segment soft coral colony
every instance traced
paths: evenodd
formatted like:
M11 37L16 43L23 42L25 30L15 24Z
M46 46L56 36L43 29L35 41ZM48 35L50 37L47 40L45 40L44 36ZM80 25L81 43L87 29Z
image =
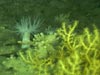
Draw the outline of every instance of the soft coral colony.
M65 52L64 55L67 55L67 57L62 58L59 60L59 64L60 64L62 68L60 69L63 71L68 75L99 75L100 71L100 50L99 52L100 46L99 48L100 40L100 34L98 29L94 26L94 28L93 32L90 32L88 28L84 28L84 30L82 34L75 34L75 29L78 24L77 25L77 21L74 22L76 23L72 24L74 25L69 27L67 26L66 28L65 23L62 24L62 28L58 29L58 33L62 39L63 43L62 41L62 45L61 50ZM66 48L66 52L64 51Z
M24 52L19 52L19 57L16 59L19 59L20 57L22 63L24 64L24 63L32 70L31 72L36 75L52 75L50 74L57 75L99 75L100 73L100 50L100 36L99 29L97 29L94 25L94 30L90 32L91 31L87 28L84 28L83 32L81 33L77 33L77 31L75 30L78 25L78 21L75 21L73 24L69 25L65 22L62 23L62 27L57 29L54 33L50 34L44 34L43 32L35 34L33 40L30 42L32 42L33 48L31 48L27 49L26 54L22 53ZM20 24L18 24L17 28L19 32L22 36L23 37L22 42L30 41L29 39L30 37L30 33L32 32L36 32L33 30L37 30L40 24L41 24L40 20L37 20L33 22L33 24L30 23L29 19L22 19ZM9 64L11 68L12 67L17 69L15 70L19 71L19 68L18 68L10 63L12 63L12 59L8 59L9 62L8 64L6 60L4 64L7 65ZM29 47L28 44L24 46L22 46L22 48ZM22 73L26 71L23 68ZM20 67L25 67L21 65ZM15 63L19 63L19 60L18 62ZM35 28L33 27L36 26Z

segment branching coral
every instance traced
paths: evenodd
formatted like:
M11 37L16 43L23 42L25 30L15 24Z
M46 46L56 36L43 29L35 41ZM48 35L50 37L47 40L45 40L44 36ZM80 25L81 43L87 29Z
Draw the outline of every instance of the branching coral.
M34 50L33 48L34 52L38 53L37 54L37 57L40 58L47 58L48 54L49 54L54 50L53 46L57 39L56 38L56 33L54 34L50 34L46 35L42 33L41 33L34 35L34 36L33 40L31 44L32 44L33 47L34 45Z
M82 47L82 51L83 49L82 54L83 56L87 62L87 65L85 67L85 71L84 69L85 73L83 74L88 75L97 75L99 71L100 67L99 62L100 64L100 51L99 53L100 46L99 48L100 40L100 34L97 28L95 26L93 32L90 32L88 28L86 28L84 29L84 33L83 34L85 35L81 36L80 37L80 43Z
M60 36L63 40L63 44L64 42L65 44L69 50L73 50L78 47L74 47L76 46L76 40L78 40L74 38L76 38L75 35L74 31L77 25L78 25L78 21L74 21L76 22L72 25L74 26L67 26L67 28L65 22L62 23L62 28L58 29L57 31Z
M25 64L25 65L29 66L30 70L33 70L28 72L32 72L35 75L99 75L100 73L100 50L100 45L99 47L100 41L100 37L99 28L98 30L95 26L94 29L94 30L90 32L91 31L87 28L84 28L84 29L83 33L80 34L76 33L75 28L77 27L78 23L78 21L75 21L72 25L68 26L65 22L62 23L62 27L56 30L58 31L52 34L45 35L44 33L41 33L34 35L34 37L31 43L33 47L29 49L24 52L19 52L19 57L21 61L20 62ZM10 67L12 63L12 61L10 58L9 61ZM14 59L15 62L19 62L19 60L16 60ZM12 67L16 68L16 66L12 65ZM20 67L24 67L23 65ZM24 70L23 71L24 73Z
M100 39L100 34L97 28L95 26L93 32L90 32L88 28L85 28L83 32L83 34L79 35L80 34L75 35L75 31L74 30L77 25L77 21L76 21L73 26L68 28L68 25L66 28L65 24L66 25L65 23L62 24L62 28L58 29L58 33L62 39L62 46L60 50L60 53L59 54L61 55L60 59L57 60L59 60L58 64L60 69L64 71L62 72L58 72L61 73L63 75L63 74L72 75L83 75L81 74L86 75L99 75L100 71L99 72L100 66L100 57L99 53L100 55L99 48L100 50L99 43L100 45L99 37ZM61 54L62 52L63 54L63 55Z

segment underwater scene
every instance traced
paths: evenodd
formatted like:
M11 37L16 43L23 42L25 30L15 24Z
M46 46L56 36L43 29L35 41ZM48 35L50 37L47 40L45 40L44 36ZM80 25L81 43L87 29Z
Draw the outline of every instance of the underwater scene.
M100 75L100 0L0 0L0 75Z

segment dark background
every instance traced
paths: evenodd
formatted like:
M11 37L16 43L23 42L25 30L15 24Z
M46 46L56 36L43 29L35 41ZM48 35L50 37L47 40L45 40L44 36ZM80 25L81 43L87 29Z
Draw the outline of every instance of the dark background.
M100 23L100 0L0 0L0 25L4 25L11 26L11 28L14 24L15 26L16 21L21 19L24 16L28 16L32 17L37 16L41 16L44 20L45 18L45 20L47 24L51 24L51 21L53 24L55 16L57 16L61 14L66 14L70 13L70 18L68 19L73 20L79 20L81 26L90 26L90 28L92 24L96 24L96 26L100 27L99 25Z

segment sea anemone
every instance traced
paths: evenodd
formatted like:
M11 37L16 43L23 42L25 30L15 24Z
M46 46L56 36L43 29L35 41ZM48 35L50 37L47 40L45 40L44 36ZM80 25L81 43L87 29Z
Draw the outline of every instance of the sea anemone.
M33 20L33 23L30 18L22 18L20 22L17 22L16 26L17 32L21 35L22 41L22 48L29 48L31 46L28 44L30 41L30 37L31 33L35 33L39 30L38 29L42 23L41 19L37 17Z

